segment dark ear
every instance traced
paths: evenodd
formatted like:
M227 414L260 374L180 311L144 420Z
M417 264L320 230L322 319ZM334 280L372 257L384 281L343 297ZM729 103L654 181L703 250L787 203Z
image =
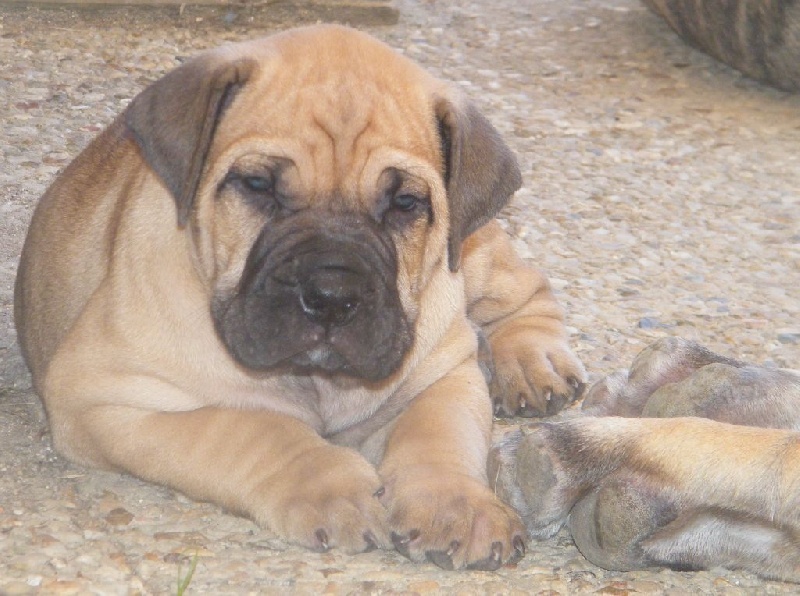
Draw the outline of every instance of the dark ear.
M231 60L215 55L205 55L194 59L172 71L140 93L126 110L125 119L143 153L145 159L162 180L176 201L179 225L184 227L192 211L195 196L216 127L224 111L240 87L247 81L254 69L255 62L251 60Z
M449 266L452 272L459 269L462 242L473 232L491 220L508 202L511 196L521 185L521 174L514 155L488 120L469 102L459 106L448 100L440 100L436 108L443 148L446 186L450 213L450 232L448 242Z

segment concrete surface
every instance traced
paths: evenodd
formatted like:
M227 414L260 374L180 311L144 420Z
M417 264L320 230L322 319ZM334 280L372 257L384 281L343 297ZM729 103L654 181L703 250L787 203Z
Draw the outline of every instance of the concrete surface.
M678 335L695 339L722 353L778 367L800 364L800 197L800 98L762 87L689 48L635 0L398 0L401 18L395 26L366 28L437 74L465 88L518 153L526 184L502 217L522 253L548 272L567 310L572 342L593 378L629 364L635 354L655 337ZM694 573L654 570L632 573L607 572L586 562L565 535L532 546L522 563L493 572L445 572L431 565L414 565L396 553L381 551L350 557L335 551L320 555L285 545L248 521L129 477L83 469L54 454L15 342L11 313L13 279L25 229L35 202L56 173L145 85L176 65L181 57L221 43L262 35L306 19L303 14L283 13L273 21L242 14L125 9L86 13L63 8L0 7L0 189L0 594L172 594L196 552L199 563L187 593L468 594L792 594L799 586L763 581L749 574L718 569Z

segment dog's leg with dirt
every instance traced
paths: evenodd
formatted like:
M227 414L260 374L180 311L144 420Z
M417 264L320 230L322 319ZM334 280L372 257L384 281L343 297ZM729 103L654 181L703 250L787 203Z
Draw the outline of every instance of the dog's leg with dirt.
M590 390L588 411L664 418L631 418L583 416L562 422L531 425L506 437L490 456L490 476L499 495L519 510L532 536L549 537L567 523L579 549L588 559L605 568L625 570L660 565L682 570L721 566L746 569L770 578L800 582L800 515L800 377L793 372L753 367L714 354L698 345L680 340L663 340L645 350L635 361L627 383L621 375ZM699 417L724 419L726 423Z

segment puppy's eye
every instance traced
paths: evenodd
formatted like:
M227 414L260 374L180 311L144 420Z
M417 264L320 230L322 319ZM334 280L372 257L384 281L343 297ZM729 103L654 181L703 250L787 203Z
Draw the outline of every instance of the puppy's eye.
M391 206L398 211L409 212L415 209L420 202L419 198L411 194L399 194L392 197Z
M247 190L258 193L267 193L273 191L273 181L271 177L253 176L242 176L241 181Z
M424 180L408 172L391 167L382 172L379 182L380 194L378 200L377 207L383 224L394 230L399 230L416 225L426 219L431 224L433 217L430 188Z
M275 180L274 176L269 174L265 175L246 174L241 172L232 171L228 175L223 183L223 187L228 187L235 190L240 197L247 203L259 210L268 214L272 214L277 207L279 201L276 196L275 187Z

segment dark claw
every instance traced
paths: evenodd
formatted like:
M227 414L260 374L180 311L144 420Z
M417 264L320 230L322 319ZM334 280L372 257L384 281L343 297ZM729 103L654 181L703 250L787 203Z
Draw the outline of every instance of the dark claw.
M385 487L382 486L377 490L373 494L374 497L379 498L383 497L385 494Z
M491 571L497 570L501 566L502 560L502 549L503 551L502 543L498 541L492 544L491 553L488 557L480 561L471 564L466 567L470 570Z
M377 540L374 536L372 532L368 530L364 533L363 537L367 545L363 552L370 552L378 548Z
M454 566L452 558L453 554L461 547L459 541L455 540L451 542L447 551L427 551L426 554L427 559L439 567L446 570L453 570Z
M419 531L415 529L410 531L408 536L402 536L392 531L391 538L392 542L396 550L401 554L407 558L411 558L409 545L412 541L419 537Z
M524 541L522 537L516 536L514 539L512 544L514 549L514 553L507 563L512 565L518 563L524 556L526 552L526 546Z
M323 552L329 550L329 539L327 533L324 529L320 528L314 533L320 545L320 547Z
M560 411L571 401L570 396L565 395L551 394L550 400L547 403L547 415L554 415Z
M391 536L391 540L396 550L401 554L406 557L410 557L409 547L410 539L407 537L402 536L392 531Z
M542 416L542 413L540 409L536 408L526 401L525 401L523 406L520 407L517 412L517 416L525 418L537 418Z
M583 394L586 387L586 384L571 376L568 380L569 385L573 388L573 393L574 399L578 399Z

